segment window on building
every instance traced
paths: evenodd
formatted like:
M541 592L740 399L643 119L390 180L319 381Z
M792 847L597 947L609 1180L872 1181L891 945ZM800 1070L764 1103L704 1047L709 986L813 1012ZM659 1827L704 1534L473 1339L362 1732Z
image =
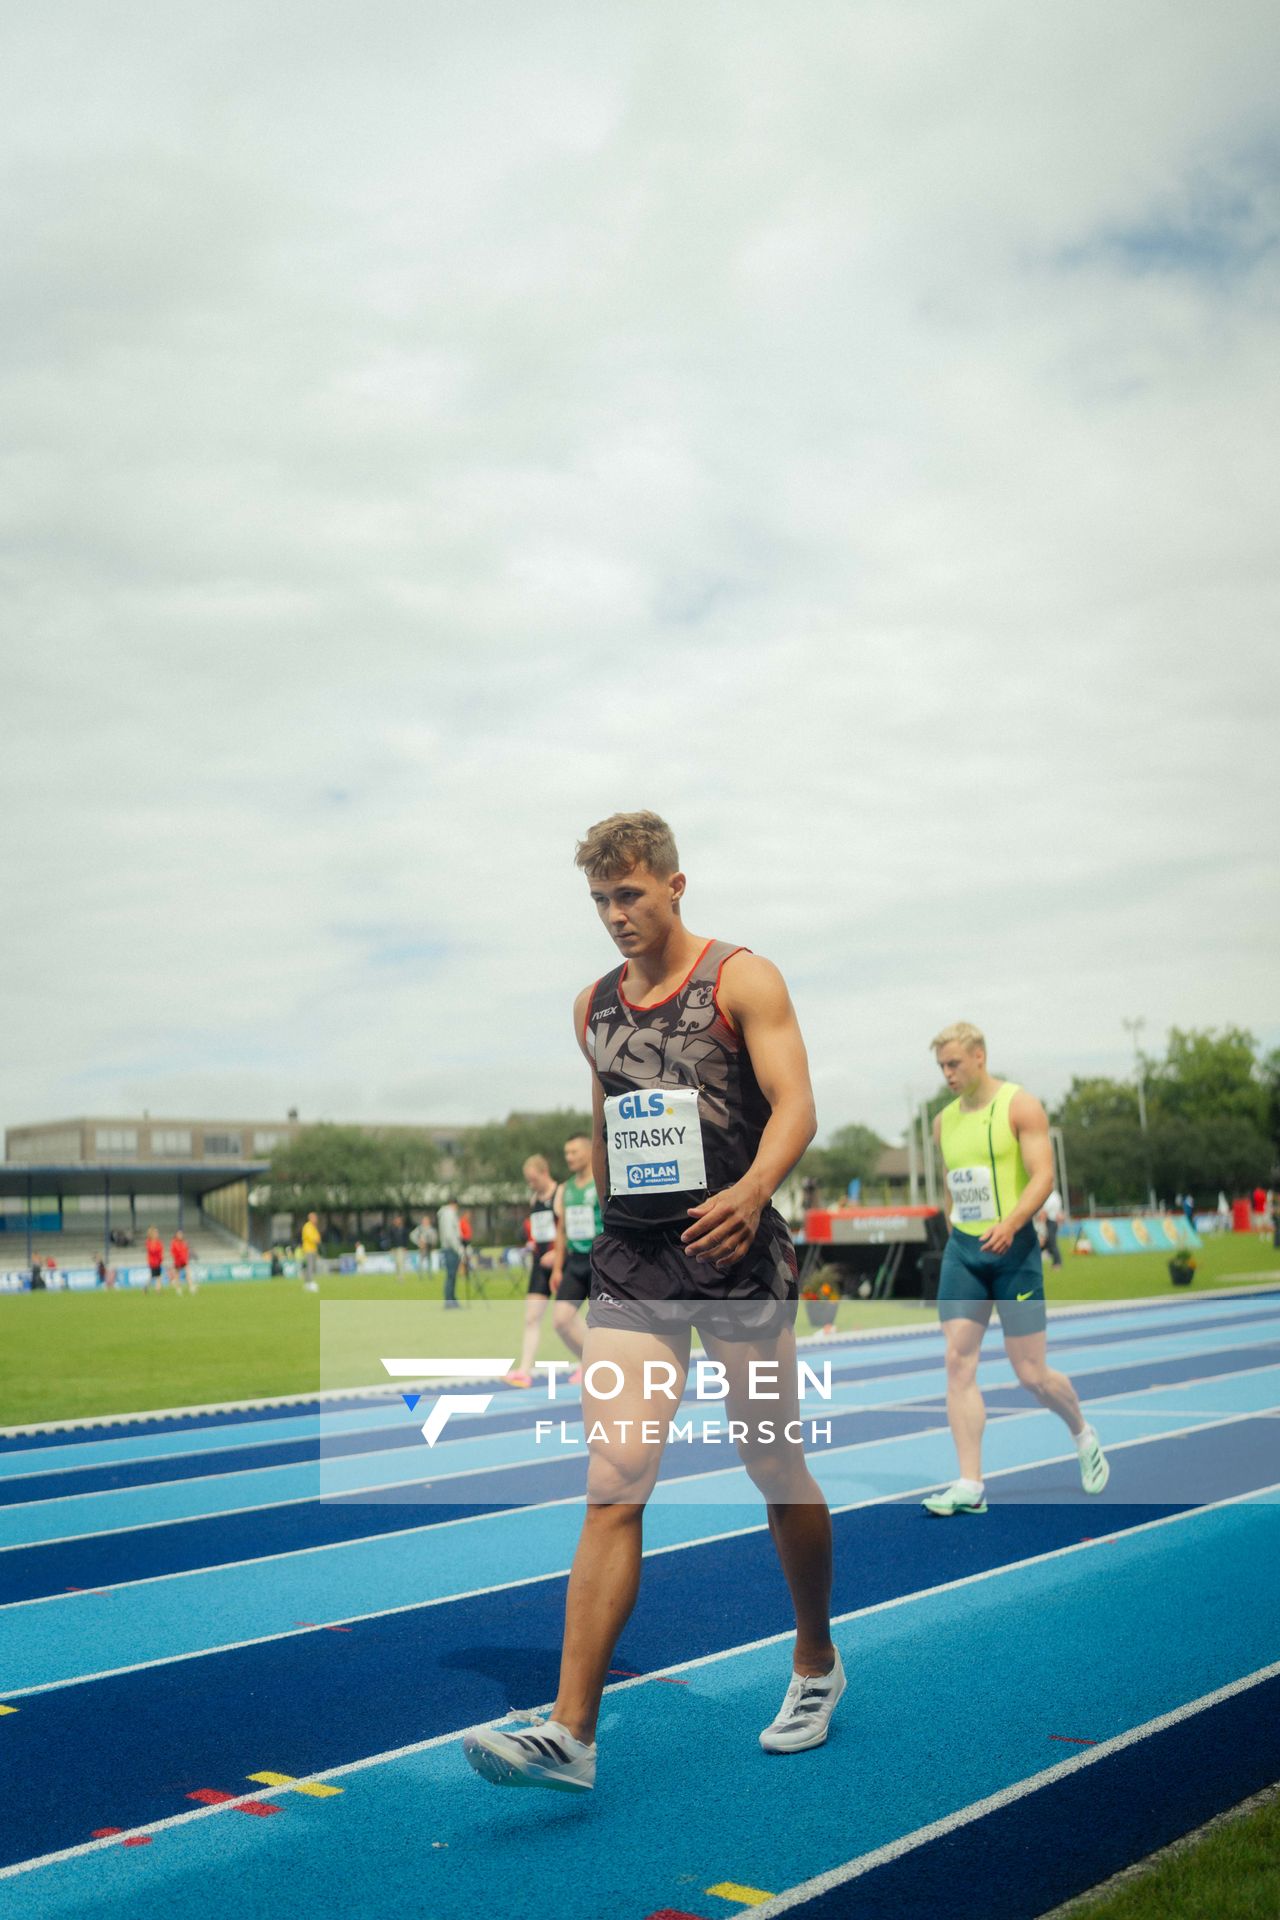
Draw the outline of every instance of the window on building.
M150 1137L152 1156L168 1156L189 1157L192 1149L192 1137L190 1129L160 1129L152 1128Z
M206 1133L203 1137L203 1152L206 1157L221 1157L238 1156L241 1152L241 1136L237 1133Z
M95 1137L96 1152L100 1154L136 1154L138 1137L136 1128L107 1128L96 1130Z
M80 1163L82 1158L81 1136L78 1129L21 1136L13 1134L7 1136L7 1160L12 1163L39 1165L63 1165Z
M253 1137L253 1150L255 1154L271 1153L275 1147L288 1138L287 1132L279 1130L255 1130Z

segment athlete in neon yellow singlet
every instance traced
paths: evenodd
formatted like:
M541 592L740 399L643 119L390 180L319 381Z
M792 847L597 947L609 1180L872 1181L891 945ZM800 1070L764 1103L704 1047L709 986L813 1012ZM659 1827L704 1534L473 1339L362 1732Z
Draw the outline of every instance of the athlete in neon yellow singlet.
M939 1284L939 1311L947 1342L947 1411L959 1461L960 1479L922 1504L938 1517L987 1511L980 1454L986 1413L976 1376L979 1353L993 1305L999 1310L1007 1355L1022 1385L1066 1423L1076 1442L1082 1482L1087 1493L1101 1493L1110 1471L1093 1427L1085 1421L1071 1380L1047 1365L1042 1260L1032 1220L1054 1185L1053 1155L1045 1109L1024 1087L994 1078L987 1070L985 1040L978 1028L962 1021L942 1030L931 1043L954 1100L934 1120L934 1136L946 1166L946 1204L951 1229Z

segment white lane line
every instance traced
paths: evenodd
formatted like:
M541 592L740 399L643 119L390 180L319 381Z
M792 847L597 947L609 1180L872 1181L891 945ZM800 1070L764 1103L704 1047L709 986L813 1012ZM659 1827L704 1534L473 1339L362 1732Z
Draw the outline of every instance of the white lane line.
M35 1508L58 1503L99 1500L144 1492L152 1488L180 1486L184 1482L180 1477L175 1480L142 1481L123 1488L101 1488L79 1493L70 1492L53 1496L51 1500L29 1501L18 1499L0 1504L0 1514L15 1511L25 1506ZM322 1447L320 1459L314 1462L284 1463L266 1466L250 1464L207 1475L191 1476L192 1482L234 1480L244 1475L282 1473L311 1465L324 1466L325 1459ZM1139 1393L1166 1390L1211 1380L1237 1378L1278 1364L1278 1360L1260 1362L1258 1367L1198 1376L1186 1381L1158 1382L1149 1387L1116 1389L1116 1397L1127 1397ZM875 1403L865 1407L847 1409L854 1412L898 1411L919 1408L930 1411L937 1398L931 1394L907 1400ZM1206 1357L1245 1351L1258 1352L1280 1344L1277 1340L1249 1340L1208 1347L1195 1357ZM499 1439L507 1432L520 1434L528 1430L522 1425L508 1429L499 1428L491 1432L464 1436L443 1443L444 1447L461 1446ZM471 1473L533 1466L542 1463L534 1460L501 1463L495 1468L459 1469L456 1475L438 1473L430 1476L432 1484L454 1477L464 1477ZM405 1482L386 1482L360 1488L335 1490L329 1497L356 1496L394 1486L416 1484L412 1480ZM293 1497L277 1502L256 1503L252 1507L217 1509L216 1514L256 1510L257 1505L265 1506L294 1504L301 1500L325 1497L322 1491L315 1494ZM1087 1381L1091 1374L1115 1371L1115 1362L1090 1367L1072 1366L1072 1380ZM406 1434L404 1446L371 1450L381 1454L408 1453L421 1444L417 1429ZM1173 1355L1159 1360L1133 1360L1132 1370L1164 1365L1181 1358ZM1018 1385L1016 1380L995 1385L987 1382L987 1392L1007 1391ZM96 1530L104 1532L133 1531L133 1527ZM357 1449L351 1454L337 1457L359 1459L362 1450ZM871 1382L846 1382L852 1389ZM94 1537L94 1532L59 1538ZM162 1522L140 1522L138 1526L166 1524ZM1099 1396L1094 1403L1103 1405L1107 1396ZM833 1387L840 1384L838 1375L833 1374ZM545 1404L553 1409L557 1402L548 1400ZM210 1518L215 1514L183 1517ZM10 1546L0 1546L0 1552L12 1550ZM563 1408L579 1404L565 1401ZM15 1544L46 1544L41 1542Z
M191 1459L215 1459L219 1454L242 1449L305 1445L309 1441L318 1440L323 1450L324 1443L351 1436L368 1436L372 1438L394 1431L389 1423L385 1426L335 1427L321 1424L314 1435L296 1435L289 1437L275 1437L265 1434L251 1440L246 1438L231 1438L225 1446L200 1446L157 1453L146 1453L128 1456L122 1454L108 1461L58 1464L56 1456L62 1449L24 1449L19 1456L25 1461L30 1461L34 1452L38 1451L53 1456L49 1464L33 1468L29 1477L38 1477L44 1474L68 1474L107 1470L118 1466ZM865 1364L865 1359L855 1351L850 1354L846 1340L834 1344L817 1335L798 1339L797 1347L819 1349L834 1359L841 1354L844 1363L833 1370L833 1384L855 1390L874 1383L877 1377L874 1373L861 1377L852 1377L853 1372ZM495 1372L500 1363L492 1360L474 1359L449 1362L452 1384L482 1383L489 1377L488 1373L471 1373L472 1368L487 1368ZM370 1389L352 1389L335 1392L334 1398L341 1399L355 1396L376 1398L379 1404L370 1411L386 1411L390 1416L398 1412L399 1392L387 1399L381 1399L377 1391ZM481 1433L463 1437L445 1444L464 1444L466 1438L477 1440L494 1436L498 1432L505 1431L497 1425L499 1417L504 1418L513 1410L512 1403L500 1404L483 1424L493 1421L494 1433L488 1435ZM922 1396L911 1400L878 1403L878 1408L889 1409L916 1408L932 1410L935 1405L942 1404L932 1396ZM159 1413L153 1415L129 1415L94 1417L83 1423L72 1422L67 1425L83 1425L105 1424L112 1420L123 1422L141 1419L158 1420L172 1415ZM251 1463L240 1468L222 1468L201 1478L220 1478L243 1472L271 1471L272 1467ZM174 1480L166 1480L136 1482L129 1488L110 1488L93 1490L98 1493L118 1493L143 1490L148 1487L177 1484ZM1097 1309L1064 1308L1055 1310L1062 1314L1074 1315L1108 1311L1131 1304L1125 1302L1101 1304ZM340 1409L320 1407L316 1415L317 1422L323 1423L335 1417ZM63 1429L31 1427L0 1429L0 1434L57 1430ZM0 1486L6 1479L19 1480L28 1476L5 1475L4 1470L5 1453L0 1449ZM396 1452L402 1450L397 1448L384 1449L373 1446L365 1449L355 1448L351 1450L353 1457L363 1451L371 1453ZM1212 1351L1230 1351L1259 1345L1255 1339ZM1154 1303L1166 1311L1186 1311L1180 1304L1161 1301ZM313 1404L325 1396L313 1395L291 1396L294 1401ZM225 1425L207 1430L212 1433L235 1435L234 1426ZM567 1398L563 1402L549 1403L571 1410L581 1404L575 1399ZM899 1328L871 1330L877 1337L904 1332ZM285 1404L285 1402L270 1401L257 1403L243 1403L246 1407ZM1199 1300L1192 1303L1196 1308L1213 1306L1212 1300ZM1086 1378L1088 1370L1076 1365L1072 1372ZM1159 1361L1134 1361L1135 1366L1165 1364ZM51 1496L58 1499L78 1498L83 1496L68 1493ZM10 1506L35 1504L27 1501L17 1500L5 1503ZM909 1330L913 1335L922 1332L937 1332L936 1327L929 1329L917 1329ZM202 1409L177 1409L171 1413L198 1412ZM1117 1356L1123 1356L1123 1343L1118 1343L1115 1349ZM283 1462L276 1465L287 1466L291 1464L304 1465L309 1462ZM1002 1364L1004 1356L993 1354L990 1358ZM1169 1332L1175 1336L1184 1330L1170 1328ZM1263 1322L1268 1323L1271 1316L1262 1316ZM1231 1297L1247 1297L1249 1290L1245 1289L1243 1295ZM427 1386L432 1382L420 1381L416 1383ZM145 1440L147 1436L138 1434L138 1440ZM1131 1391L1147 1391L1150 1389L1135 1389ZM414 1444L406 1439L406 1445ZM255 1509L239 1509L247 1512ZM71 1537L94 1537L93 1535ZM1095 1368L1091 1371L1107 1370ZM0 1551L8 1550L0 1546Z
M99 1414L0 1427L0 1439L40 1433L66 1432L128 1424L141 1424L227 1412L248 1412L358 1398L378 1401L386 1382L375 1382L367 1386L342 1389L319 1389L297 1393L114 1414ZM1086 1318L1122 1312L1195 1313L1222 1301L1267 1297L1257 1287L1245 1284L1219 1288L1185 1301L1174 1301L1161 1296L1139 1296L1115 1301L1051 1303L1046 1306L1050 1319ZM842 1347L874 1340L939 1337L939 1327L935 1320L926 1326L898 1325L849 1331L831 1339L818 1334L797 1337L797 1347ZM1280 1289L1280 1270L1272 1269L1238 1276L1246 1282L1270 1280Z
M161 1656L87 1674L80 1674L23 1688L9 1688L0 1693L0 1699L14 1699L126 1674L284 1640L338 1625L356 1625L370 1620L389 1619L399 1614L415 1612L567 1577L568 1566L557 1569L426 1599L339 1616L336 1620L305 1628L291 1628L179 1653ZM944 1592L998 1575L1017 1565L1029 1565L1056 1558L1094 1543L1086 1540L1031 1556L1021 1561L1006 1563L960 1579L917 1590L911 1594L877 1603L834 1618L847 1619L881 1611L936 1592ZM1108 1539L1129 1537L1195 1514L1254 1500L1263 1500L1273 1493L1280 1492L1280 1482L1196 1507L1188 1508L1103 1536ZM645 1549L642 1558L649 1559L767 1531L767 1525L756 1523ZM926 1492L938 1483L934 1479L917 1487L829 1508L833 1516L875 1506L907 1500ZM1164 1434L1140 1436L1113 1444L1108 1450L1110 1455L1132 1448L1156 1445L1187 1433L1200 1433L1207 1430L1202 1426ZM1026 1465L996 1470L987 1475L988 1481L1060 1462L1064 1456L1056 1455ZM1249 1415L1232 1415L1215 1422L1220 1426L1228 1426L1253 1417ZM31 1601L12 1603L16 1605L40 1604L47 1599L66 1599L67 1595L39 1596ZM444 1525L469 1524L467 1520L442 1524L441 1532ZM679 1666L663 1670L680 1671Z
M1275 1662L1100 1743L1084 1753L1075 1755L874 1850L779 1893L763 1903L740 1909L727 1920L768 1920L883 1866L1052 1784L1213 1707L1280 1676L1280 1662Z
M203 1520L230 1519L239 1515L325 1500L340 1501L350 1504L396 1504L392 1502L368 1502L368 1496L384 1492L402 1491L421 1482L397 1480L368 1485L355 1489L328 1493L312 1493L191 1514L134 1523L128 1526L115 1526L31 1541L19 1541L0 1545L0 1554L78 1541L139 1532L163 1526L194 1524ZM1258 1373L1271 1371L1278 1362L1265 1362L1254 1368L1242 1369L1225 1376L1217 1373L1172 1383L1156 1383L1149 1387L1119 1389L1114 1397L1131 1398L1150 1393L1172 1392L1185 1387L1218 1382L1223 1379L1242 1379ZM487 1474L507 1471L516 1472L542 1464L539 1460L497 1462L485 1467L461 1468L454 1473L438 1473L423 1481L434 1487L452 1480L463 1480ZM850 1452L924 1438L946 1428L942 1426L922 1429L915 1433L882 1436L878 1439L853 1442L847 1447L834 1449L823 1458L833 1458ZM909 1401L885 1404L861 1410L870 1412L889 1411L937 1411L944 1404L925 1401ZM1046 1410L1035 1405L1019 1413L998 1409L998 1426L1002 1428L1008 1422L1018 1422L1035 1417ZM708 1469L707 1474L681 1476L680 1480L690 1480L738 1471L737 1465L727 1465L722 1468ZM514 1503L529 1512L543 1506L560 1505L562 1500L545 1502ZM1230 1424L1232 1420L1264 1416L1247 1412L1242 1414L1218 1417L1216 1424ZM1088 1402L1092 1406L1106 1406L1107 1395ZM68 1497L79 1499L95 1499L99 1494L87 1494ZM279 1472L279 1468L251 1469L261 1472ZM137 1489L114 1489L117 1494L131 1492ZM486 1519L489 1514L479 1514L468 1519ZM497 1510L509 1511L512 1507L504 1503ZM1058 1456L1050 1456L1043 1464L1048 1464ZM199 1479L217 1479L216 1474ZM234 1566L237 1562L215 1563ZM420 1503L426 1505L438 1504L433 1501ZM459 1522L447 1522L440 1525L451 1525ZM521 1432L511 1428L509 1432ZM402 1449L390 1449L396 1453ZM47 1503L31 1503L39 1506Z
M752 1907L725 1920L753 1920L753 1916L783 1911L844 1878L851 1878L1017 1798L1193 1714L1280 1674L1279 1661L1099 1745L934 1823L802 1885L774 1896L768 1907ZM165 1818L0 1868L0 1880L88 1855L137 1834L152 1834L231 1810L261 1796L261 1788L228 1801ZM301 1777L271 1793L295 1791L301 1786L338 1779L448 1744L469 1730L462 1727ZM1090 1542L1082 1542L1021 1561L833 1617L832 1625L841 1625L867 1615L957 1589L1000 1574L1079 1551ZM794 1628L660 1669L663 1674L680 1674L794 1639ZM1160 1518L1128 1531L1134 1534L1173 1524L1212 1509L1206 1508ZM604 1689L610 1695L650 1682L655 1674L644 1674L620 1681ZM1214 1505L1231 1507L1257 1495L1235 1496Z

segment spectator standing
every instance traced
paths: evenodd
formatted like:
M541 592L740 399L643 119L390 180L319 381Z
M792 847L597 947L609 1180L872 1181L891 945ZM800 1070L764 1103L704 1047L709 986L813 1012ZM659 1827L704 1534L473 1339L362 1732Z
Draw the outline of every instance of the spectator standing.
M456 1281L465 1246L461 1231L461 1220L456 1200L450 1196L440 1208L437 1217L437 1227L445 1272L443 1299L445 1308L456 1308L459 1304L456 1297Z
M321 1239L317 1212L311 1211L302 1227L301 1240L304 1275L304 1290L318 1293L318 1264Z
M1045 1202L1043 1211L1045 1234L1045 1249L1054 1267L1061 1267L1063 1263L1058 1241L1059 1228L1065 1211L1061 1195L1055 1187L1050 1193Z
M150 1277L150 1289L160 1290L163 1284L164 1247L156 1227L153 1225L148 1228L145 1245L145 1255Z
M419 1274L424 1273L430 1262L430 1254L438 1243L438 1234L429 1214L424 1212L417 1226L412 1232L411 1237L416 1249L416 1267Z
M175 1232L170 1243L170 1257L173 1273L173 1283L176 1290L180 1291L185 1278L188 1292L193 1294L195 1290L189 1245L180 1226Z
M1195 1224L1195 1214L1194 1201L1192 1193L1188 1192L1181 1197L1180 1205L1189 1228L1194 1230Z

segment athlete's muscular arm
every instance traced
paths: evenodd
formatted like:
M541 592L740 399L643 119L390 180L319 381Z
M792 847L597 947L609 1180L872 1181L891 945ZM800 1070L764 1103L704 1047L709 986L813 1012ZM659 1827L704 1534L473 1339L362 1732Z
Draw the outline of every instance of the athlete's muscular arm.
M552 1195L552 1210L556 1223L556 1237L550 1248L541 1258L541 1264L548 1269L550 1290L554 1293L558 1287L562 1274L563 1256L561 1246L563 1226L563 1186L557 1182Z
M784 979L772 962L742 951L726 961L719 993L720 1007L742 1035L758 1082L772 1109L753 1165L739 1181L689 1209L693 1224L681 1237L688 1252L724 1269L737 1263L748 1252L765 1205L815 1136L816 1117L805 1045Z
M1054 1184L1054 1165L1048 1118L1042 1103L1024 1089L1019 1089L1009 1105L1009 1123L1018 1142L1024 1166L1029 1176L1029 1183L1012 1212L982 1235L980 1245L988 1251L998 1253L1007 1251L1015 1234L1030 1221L1045 1202Z
M563 1275L563 1268L567 1252L567 1244L564 1197L564 1184L557 1186L554 1204L556 1224L556 1236L550 1274L550 1286L553 1293L557 1291Z
M584 1024L594 988L588 986L579 993L574 1004L574 1028L576 1040L591 1069L592 1117L592 1170L597 1192L602 1201L608 1192L608 1176L604 1118L604 1091L588 1051L584 1035Z

